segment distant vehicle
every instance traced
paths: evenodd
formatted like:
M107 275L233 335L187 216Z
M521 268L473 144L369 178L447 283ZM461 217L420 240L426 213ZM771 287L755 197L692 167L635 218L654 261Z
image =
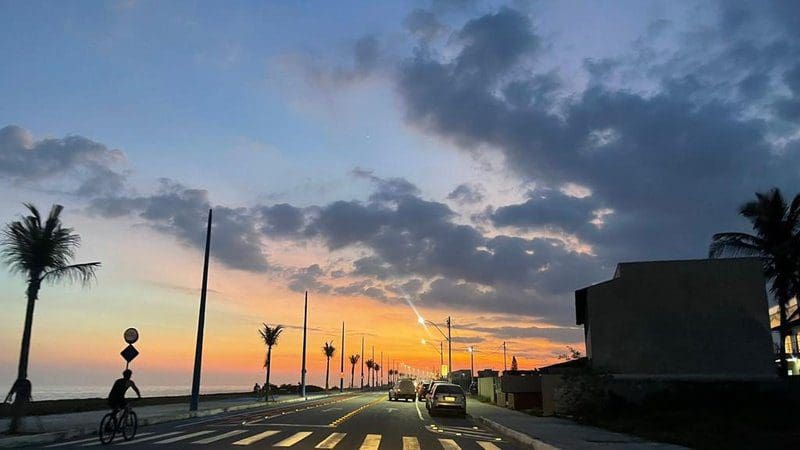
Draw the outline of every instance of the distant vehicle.
M417 400L420 401L425 401L426 397L431 385L431 382L424 382L419 385L417 389Z
M439 384L446 384L449 382L442 380L438 380L436 381L432 381L429 387L428 388L423 400L424 401L425 401L426 408L429 408L429 402L431 395L432 392L435 386Z
M433 388L427 403L428 409L431 416L444 412L457 414L461 417L466 417L466 395L461 386L449 383L443 383L441 384L436 384Z
M474 381L470 384L469 389L470 394L477 394L478 392L478 385L477 381Z
M401 379L393 388L389 390L389 401L396 401L401 399L414 401L416 398L416 388L414 382L410 379Z

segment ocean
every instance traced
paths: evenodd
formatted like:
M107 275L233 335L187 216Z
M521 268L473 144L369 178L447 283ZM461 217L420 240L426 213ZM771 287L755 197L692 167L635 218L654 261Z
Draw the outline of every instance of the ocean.
M33 395L33 401L46 400L74 399L97 398L106 398L110 390L110 385L106 386L34 386ZM138 386L142 392L143 397L174 396L189 395L191 390L191 386ZM247 386L205 386L201 388L201 394L245 392L252 391L253 385Z

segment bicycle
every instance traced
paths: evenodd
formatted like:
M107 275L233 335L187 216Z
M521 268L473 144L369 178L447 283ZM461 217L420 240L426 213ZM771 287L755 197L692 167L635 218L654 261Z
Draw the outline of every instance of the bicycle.
M136 414L128 404L122 411L121 415L118 417L119 408L106 414L101 421L99 431L99 437L102 444L110 444L114 439L117 432L120 431L125 441L128 441L134 438L138 427L138 419Z

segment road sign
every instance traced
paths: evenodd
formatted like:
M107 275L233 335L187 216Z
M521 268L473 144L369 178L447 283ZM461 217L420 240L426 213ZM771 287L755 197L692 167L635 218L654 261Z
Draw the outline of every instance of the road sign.
M123 358L129 363L139 355L139 352L132 346L134 345L129 345L120 353Z
M124 339L126 343L131 344L132 344L138 341L139 335L138 330L135 328L129 328L125 330L124 335Z

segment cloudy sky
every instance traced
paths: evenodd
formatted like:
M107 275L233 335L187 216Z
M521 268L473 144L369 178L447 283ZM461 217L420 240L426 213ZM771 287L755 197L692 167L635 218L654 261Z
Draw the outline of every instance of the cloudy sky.
M582 331L574 326L572 291L610 277L619 261L704 257L713 232L748 229L735 211L756 192L776 186L792 194L798 190L800 135L800 4L792 1L750 2L660 1L576 2L423 0L411 2L0 2L0 162L0 218L6 223L24 212L21 202L65 205L64 220L84 237L78 259L104 263L94 287L45 287L37 305L30 372L34 385L106 383L120 368L121 330L137 325L142 335L136 369L146 384L187 384L191 369L206 213L212 207L215 215L204 378L211 384L248 384L260 379L263 354L255 329L263 322L290 326L276 350L276 376L280 382L297 382L303 290L310 291L310 382L323 382L322 342L337 338L341 320L348 322L347 354L356 353L362 337L386 357L423 368L435 367L439 356L419 340L438 342L436 333L416 325L416 312L437 322L454 317L454 368L468 367L467 345L477 346L476 366L502 368L502 341L527 369L555 361L568 345L582 347ZM3 270L0 274L0 379L12 383L24 313L24 280Z

